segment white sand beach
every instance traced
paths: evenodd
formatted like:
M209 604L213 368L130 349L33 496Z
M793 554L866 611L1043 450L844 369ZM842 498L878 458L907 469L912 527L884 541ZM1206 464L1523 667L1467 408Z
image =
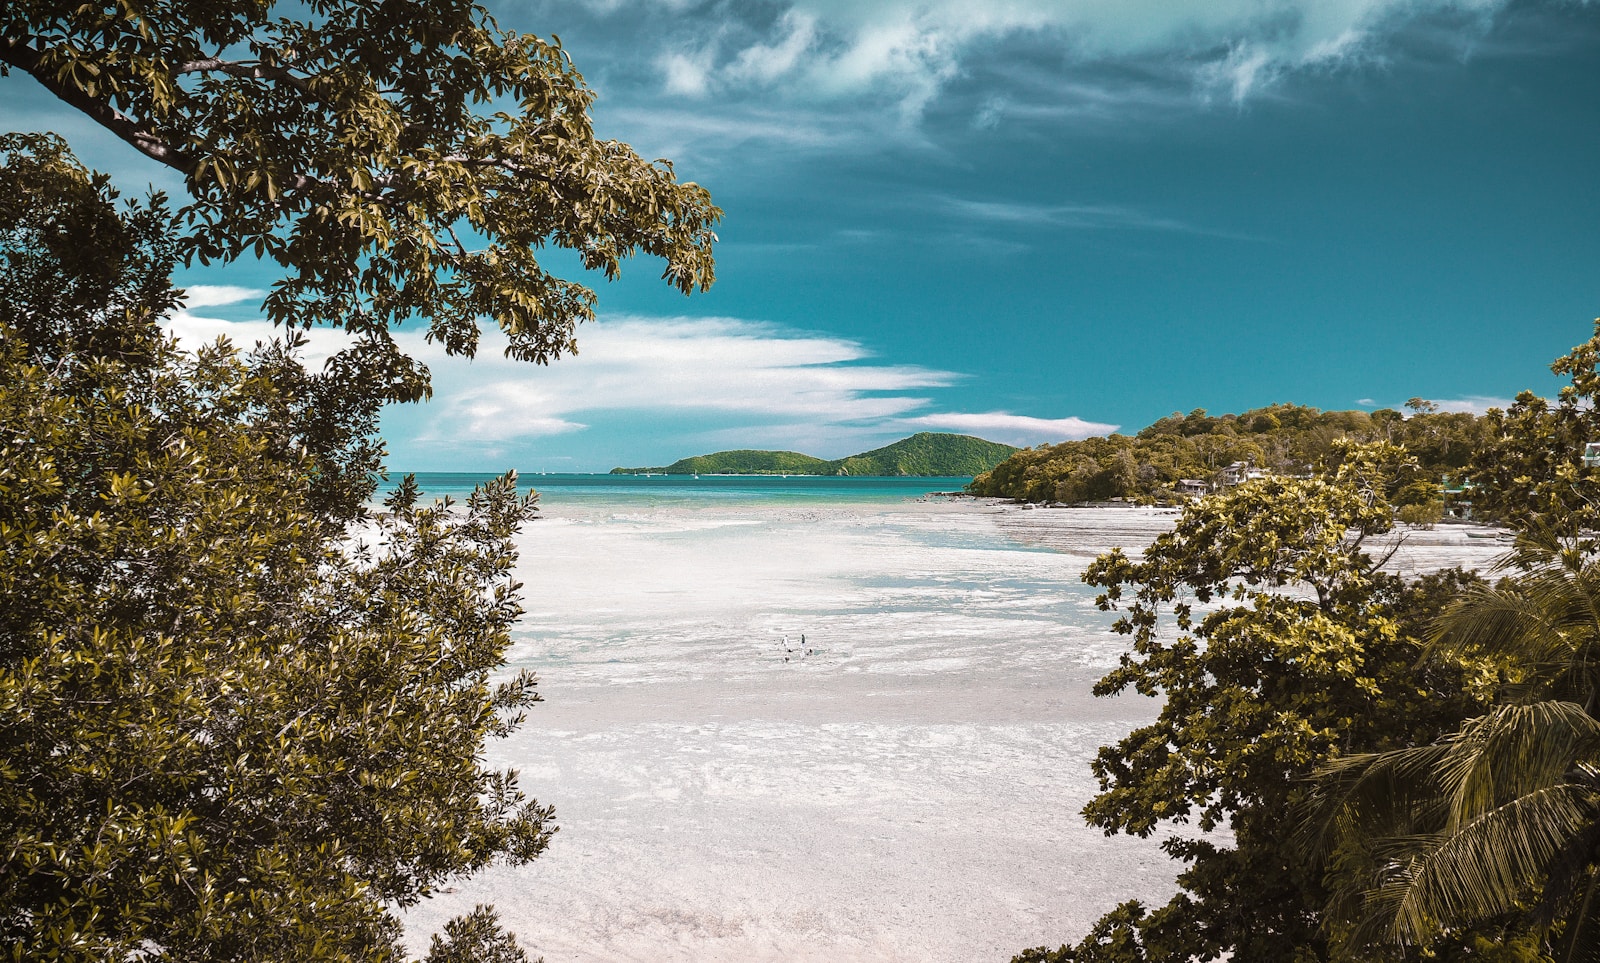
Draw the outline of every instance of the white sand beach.
M549 961L1003 961L1024 947L1076 939L1099 914L1130 897L1162 902L1173 888L1174 867L1150 840L1105 837L1077 815L1096 787L1087 766L1097 748L1154 716L1154 702L1136 697L1097 701L1088 690L1122 648L1078 575L1094 555L1115 545L1137 551L1172 522L1172 513L1142 509L1034 509L970 499L795 507L724 504L616 509L547 499L545 514L521 537L527 609L511 661L538 670L545 699L517 736L492 748L495 763L519 767L529 794L556 806L561 829L547 854L526 867L493 869L408 913L414 943L475 903L493 902L527 949ZM1392 564L1408 574L1456 564L1486 565L1507 546L1455 527L1406 534Z

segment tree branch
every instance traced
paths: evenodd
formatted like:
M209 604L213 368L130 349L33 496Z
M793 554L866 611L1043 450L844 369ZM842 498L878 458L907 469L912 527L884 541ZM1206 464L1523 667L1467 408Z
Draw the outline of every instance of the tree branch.
M106 103L91 97L75 86L61 82L45 67L44 54L29 45L27 37L7 37L0 41L0 61L25 71L48 90L148 157L186 175L192 175L197 161L188 153L172 147L137 121Z
M259 62L245 62L227 61L217 56L183 63L174 68L173 76L190 73L221 72L237 78L280 81L305 94L311 94L307 79L295 75L287 67L266 65Z

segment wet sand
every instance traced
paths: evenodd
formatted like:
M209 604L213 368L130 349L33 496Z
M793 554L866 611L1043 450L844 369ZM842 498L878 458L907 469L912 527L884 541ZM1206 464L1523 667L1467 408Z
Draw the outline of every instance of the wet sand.
M1087 561L1113 545L1136 552L1172 523L1173 514L1143 509L1028 509L986 500L934 499L885 505L629 507L552 504L522 537L527 609L511 660L539 671L544 698L521 732L492 748L493 762L519 767L528 793L556 806L562 828L548 853L527 867L493 869L408 914L416 948L450 916L492 901L529 951L550 961L1003 961L1024 947L1075 939L1103 912L1129 897L1161 902L1172 892L1174 868L1150 840L1110 838L1083 825L1078 812L1096 789L1087 766L1096 749L1155 716L1152 699L1093 699L1088 690L1122 648L1078 577ZM1455 564L1486 564L1506 547L1445 528L1406 534L1394 565L1409 573Z

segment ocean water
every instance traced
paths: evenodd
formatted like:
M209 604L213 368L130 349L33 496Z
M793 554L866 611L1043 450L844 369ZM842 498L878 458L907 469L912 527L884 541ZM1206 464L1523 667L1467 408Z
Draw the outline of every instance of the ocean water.
M1173 891L1174 867L1151 840L1105 837L1078 816L1096 788L1088 767L1096 749L1155 717L1155 701L1135 696L1096 700L1088 691L1124 648L1078 575L1093 556L1114 546L1137 551L1172 523L1172 514L1149 510L1042 510L928 493L960 488L961 479L644 478L611 476L525 476L541 493L541 516L518 537L526 608L508 658L538 673L543 697L519 732L489 747L490 762L519 769L527 793L555 807L561 828L547 854L525 867L495 867L408 912L408 931L417 950L451 916L491 902L532 955L555 961L1002 961L1025 947L1077 939L1101 913L1132 897L1160 903ZM1426 568L1483 545L1412 546L1396 557ZM463 476L419 476L427 492L460 496L473 480Z
M760 504L807 503L892 503L936 492L957 492L970 482L972 477L871 477L723 475L634 475L542 473L518 475L519 486L565 502L579 500L596 503L609 501L653 505L675 504L687 507L710 502L734 502ZM459 473L427 472L414 474L420 489L428 496L462 499L476 486L498 477L491 473Z

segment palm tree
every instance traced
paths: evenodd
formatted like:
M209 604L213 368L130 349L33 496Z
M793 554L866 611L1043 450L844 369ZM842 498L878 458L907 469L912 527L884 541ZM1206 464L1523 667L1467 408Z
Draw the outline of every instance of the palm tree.
M1345 757L1318 773L1303 837L1306 844L1346 870L1329 909L1329 919L1345 923L1341 941L1351 955L1374 944L1415 945L1495 919L1522 918L1546 936L1560 961L1600 961L1600 719L1595 718L1600 684L1600 561L1549 535L1523 537L1502 565L1516 573L1498 585L1472 588L1441 617L1431 651L1438 656L1479 660L1508 673L1501 704L1434 744L1386 753Z

